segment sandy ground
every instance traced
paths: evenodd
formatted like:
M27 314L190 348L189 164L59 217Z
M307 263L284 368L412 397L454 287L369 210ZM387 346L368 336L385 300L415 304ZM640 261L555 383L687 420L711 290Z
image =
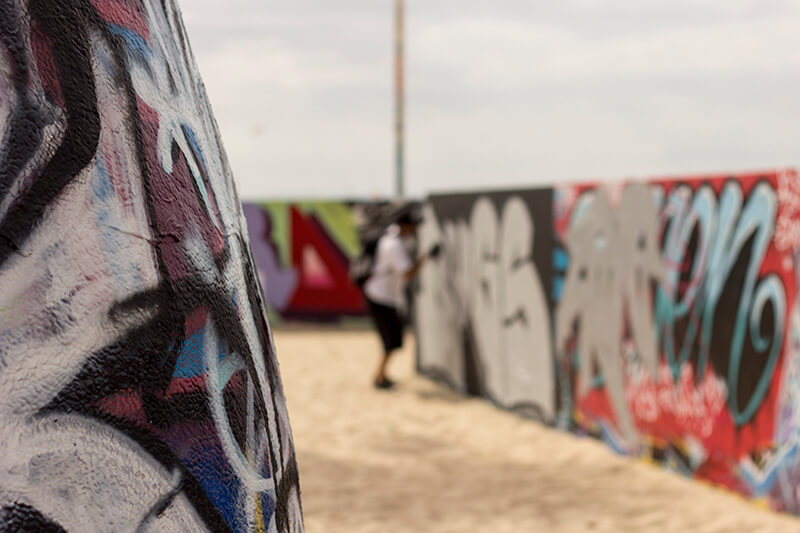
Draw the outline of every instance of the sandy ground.
M389 373L401 383L393 392L376 391L369 385L379 349L377 339L368 331L278 331L275 335L298 458L306 528L309 533L342 532L355 533L378 532L643 532L682 531L723 532L800 532L800 520L764 510L738 496L631 459L616 456L600 443L568 435L496 409L482 400L462 398L414 374L411 342L393 362Z

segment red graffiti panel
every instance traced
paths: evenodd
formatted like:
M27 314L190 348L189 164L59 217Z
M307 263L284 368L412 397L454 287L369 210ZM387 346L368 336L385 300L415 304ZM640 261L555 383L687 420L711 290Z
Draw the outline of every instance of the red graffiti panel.
M353 313L363 312L364 304L361 292L349 279L349 263L325 234L323 228L311 218L304 215L294 206L290 206L292 263L298 267L299 275L297 288L289 304L291 310L300 313L324 313L328 312Z
M556 287L557 355L560 369L571 376L572 415L581 427L601 435L620 451L633 451L645 445L658 457L667 456L691 474L756 496L761 489L740 473L742 463L766 470L768 458L777 452L776 428L790 328L797 290L795 250L798 240L797 172L789 171L664 179L607 186L578 185L555 190L554 225L557 241L556 255L565 258Z

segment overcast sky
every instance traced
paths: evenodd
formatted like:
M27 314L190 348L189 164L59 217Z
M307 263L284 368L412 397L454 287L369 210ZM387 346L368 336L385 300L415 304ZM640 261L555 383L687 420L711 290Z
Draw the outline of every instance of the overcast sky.
M407 0L407 180L409 193L420 196L428 191L711 171L750 170L800 164L800 0ZM242 198L299 197L365 197L390 195L393 189L392 84L392 0L181 0L182 12Z

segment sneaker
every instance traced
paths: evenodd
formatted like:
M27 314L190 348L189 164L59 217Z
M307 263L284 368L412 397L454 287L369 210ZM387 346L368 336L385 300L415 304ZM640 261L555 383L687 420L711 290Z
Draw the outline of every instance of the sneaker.
M393 388L395 386L395 382L389 379L389 378L385 378L381 381L377 381L377 379L374 383L375 388L379 389L386 390Z

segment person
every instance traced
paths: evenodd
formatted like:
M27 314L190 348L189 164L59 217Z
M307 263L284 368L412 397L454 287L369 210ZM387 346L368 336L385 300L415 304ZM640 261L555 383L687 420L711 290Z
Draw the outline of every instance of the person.
M369 312L372 317L383 346L383 352L374 381L375 388L390 389L395 383L386 376L387 366L391 355L403 345L404 323L403 314L406 308L405 290L406 284L416 276L427 258L438 256L438 247L434 246L429 252L413 261L408 253L404 240L416 234L416 229L420 222L418 215L409 210L399 216L394 223L388 227L377 242L374 261L370 274L363 286L364 294Z

